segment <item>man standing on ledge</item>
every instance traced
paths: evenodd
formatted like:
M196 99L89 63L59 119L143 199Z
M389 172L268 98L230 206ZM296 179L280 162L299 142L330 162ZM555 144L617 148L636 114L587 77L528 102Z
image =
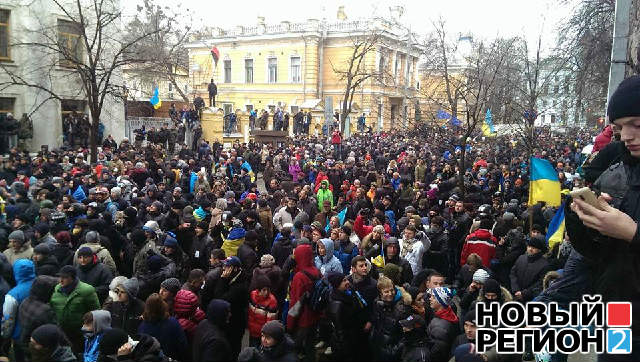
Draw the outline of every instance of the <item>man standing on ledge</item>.
M215 107L215 98L217 94L217 87L212 78L208 86L208 90L210 107Z

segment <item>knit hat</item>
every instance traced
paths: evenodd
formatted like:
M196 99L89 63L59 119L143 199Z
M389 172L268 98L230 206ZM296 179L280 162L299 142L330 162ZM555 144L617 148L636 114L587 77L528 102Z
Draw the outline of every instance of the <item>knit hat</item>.
M163 263L163 259L161 256L157 255L151 255L147 260L147 266L151 272L155 272L159 271L162 267Z
M531 246L541 250L543 253L547 251L548 250L548 246L546 240L544 236L536 236L529 238L527 241L527 246Z
M284 327L281 322L276 320L272 320L264 324L261 330L262 333L269 336L273 338L278 342L281 342L285 336L285 332Z
M483 294L492 293L496 293L494 294L500 295L501 291L500 284L494 279L487 279L483 285Z
M196 221L200 222L206 218L206 211L204 211L202 207L199 207L193 211L193 215L196 220Z
M168 278L163 281L160 286L175 295L180 290L181 286L181 285L180 281L176 278Z
M143 229L144 231L149 232L156 234L160 233L160 228L157 222L152 220L149 220L144 224Z
M46 255L50 255L51 251L50 247L46 244L43 243L39 244L33 248L33 253L35 254Z
M225 199L227 199L231 198L235 199L236 196L234 192L232 191L227 191L225 194Z
M50 228L48 224L44 222L40 222L42 223L39 223L34 226L35 231L36 231L41 234L39 235L44 235L48 233L50 230Z
M640 116L640 76L636 75L628 78L621 82L610 98L607 110L608 121L613 123L618 119L625 117L636 116Z
M389 278L394 284L395 285L401 285L402 277L402 268L395 264L391 263L387 264L386 264L383 271L383 275Z
M431 293L442 307L446 308L450 306L452 301L453 296L455 296L455 291L449 288L445 287L439 287L431 289Z
M96 231L92 231L94 230L87 232L85 236L85 242L88 243L99 243L99 233Z
M475 308L471 308L464 316L464 322L470 322L474 324L476 324L476 312Z
M267 288L271 288L271 283L270 279L266 276L261 274L257 274L255 281L255 289L260 290L266 287Z
M32 332L31 337L34 341L48 349L53 350L58 346L63 339L63 335L59 329L59 327L53 324L45 324L37 328Z
M163 245L169 247L176 248L178 244L177 240L173 237L169 235L168 234L165 238L164 243Z
M77 254L79 257L82 256L92 256L93 254L93 250L89 247L86 246L79 249Z
M467 343L456 347L453 354L455 358L455 362L480 362L484 361L484 360L481 354L476 353L475 345L471 343Z
M313 222L312 222L310 226L313 228L320 230L322 230L323 229L321 223L319 221L315 221Z
M344 280L345 276L343 273L339 272L333 272L328 274L326 278L333 288L336 289L339 287L343 280Z
M258 236L255 230L250 230L246 232L245 237L245 241L256 241L258 237Z
M231 257L227 257L223 262L224 267L225 266L228 266L241 267L242 264L241 263L240 259L236 256L229 256Z
M128 340L128 335L124 330L117 328L111 328L106 330L103 334L98 347L100 355L115 355L120 347L125 344Z
M488 272L486 270L482 269L477 269L473 275L472 281L477 283L484 284L484 283L490 276Z
M25 236L22 230L15 230L9 234L8 239L9 240L17 241L22 244L25 242Z
M275 258L270 254L265 254L261 257L260 262L260 267L269 267L275 264Z
M132 278L128 279L121 283L121 285L124 290L129 296L130 298L134 298L137 296L139 289L139 284L138 279L134 277L135 278Z
M77 275L77 271L76 268L70 265L65 265L60 269L59 274L62 277L70 277L74 279L75 279Z

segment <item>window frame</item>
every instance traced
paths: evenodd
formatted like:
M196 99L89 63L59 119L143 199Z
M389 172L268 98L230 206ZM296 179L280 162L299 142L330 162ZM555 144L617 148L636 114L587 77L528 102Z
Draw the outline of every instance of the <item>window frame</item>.
M278 61L277 57L273 56L271 56L267 58L267 83L272 84L276 84L277 82ZM270 65L271 60L275 60L275 64L274 79L271 79L271 63Z
M7 12L8 14L6 23L0 22L0 28L5 28L6 30L7 49L6 54L8 55L4 56L0 55L0 61L10 61L11 59L11 48L10 44L11 26L11 15L12 11L9 9L4 8L0 8L0 12Z
M232 63L230 59L225 59L223 62L224 79L224 83L232 83ZM227 68L227 64L230 66ZM227 70L228 69L228 72L227 74Z
M16 98L14 97L0 97L0 115L4 114L6 116L7 113L11 113L15 115L15 110ZM10 104L10 108L4 109L3 110L4 106L2 106L3 102L4 101L8 101Z
M290 82L293 83L302 83L302 74L301 70L302 64L302 60L301 56L297 55L294 55L290 57ZM297 74L294 74L294 66L293 62L294 58L298 60L297 69Z
M255 63L253 58L245 58L244 61L244 68L245 84L253 84L254 82L254 67ZM249 82L248 72L247 61L251 61L251 78Z
M78 58L74 61L77 63L82 63L84 54L83 46L80 40L82 35L79 26L76 22L70 20L58 18L57 21L58 42L60 43L63 37L64 37L66 44L65 49L71 49L70 41L75 38L76 42L76 49L74 49L75 55ZM67 59L61 52L58 57L59 65L63 67L71 68L75 67L73 60ZM65 23L71 27L78 27L78 32L77 34L64 31L63 32L60 25Z

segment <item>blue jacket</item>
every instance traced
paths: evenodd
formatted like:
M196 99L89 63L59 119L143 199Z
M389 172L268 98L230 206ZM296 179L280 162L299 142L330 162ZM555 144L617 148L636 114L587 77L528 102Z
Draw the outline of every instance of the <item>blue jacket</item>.
M342 265L340 261L334 254L334 244L332 240L327 238L319 240L321 241L325 248L325 256L321 257L319 255L314 258L314 262L316 267L320 270L322 276L326 276L328 273L335 272L342 273L343 269Z
M85 340L83 358L85 362L95 362L98 360L99 346L105 330L111 328L111 317L110 312L102 310L91 311L93 318L93 327L94 333L92 337L85 337Z
M351 262L353 258L359 254L358 247L350 241L345 242L339 241L337 246L339 248L334 251L334 254L338 259L342 265L342 269L347 271L351 271Z
M14 275L17 285L9 291L5 297L3 308L2 333L2 337L7 338L11 338L15 340L19 339L21 332L20 324L18 318L18 309L21 302L29 296L32 283L35 278L35 267L32 261L27 259L19 259L14 263L13 268Z

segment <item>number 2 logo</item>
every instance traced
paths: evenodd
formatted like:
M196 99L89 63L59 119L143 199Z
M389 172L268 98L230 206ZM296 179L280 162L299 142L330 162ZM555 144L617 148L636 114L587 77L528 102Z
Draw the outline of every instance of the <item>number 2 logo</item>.
M607 352L611 354L627 354L631 353L631 329L613 328L607 330Z

